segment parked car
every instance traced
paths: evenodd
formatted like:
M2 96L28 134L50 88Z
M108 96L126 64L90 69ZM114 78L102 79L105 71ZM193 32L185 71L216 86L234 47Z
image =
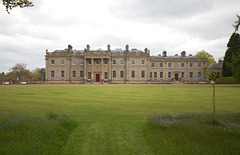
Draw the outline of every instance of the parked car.
M6 85L7 85L11 84L8 82L3 83Z
M28 84L25 82L20 83L23 85L24 85Z

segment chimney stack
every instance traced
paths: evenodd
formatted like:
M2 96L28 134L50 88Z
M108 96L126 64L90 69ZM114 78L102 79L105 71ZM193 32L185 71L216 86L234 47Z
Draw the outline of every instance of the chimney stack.
M165 51L163 51L162 55L164 56L162 57L167 57L167 52Z
M181 54L182 57L186 57L186 52L184 51L182 51Z

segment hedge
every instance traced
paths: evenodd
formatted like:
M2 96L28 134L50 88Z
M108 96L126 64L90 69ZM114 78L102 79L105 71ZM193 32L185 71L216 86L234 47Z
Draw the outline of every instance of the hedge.
M240 84L240 81L238 81L232 77L221 77L216 80L216 84Z

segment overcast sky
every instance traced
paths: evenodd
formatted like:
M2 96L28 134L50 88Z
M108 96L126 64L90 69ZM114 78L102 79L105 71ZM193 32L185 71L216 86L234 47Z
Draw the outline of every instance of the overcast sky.
M171 55L179 54L184 50L189 54L195 54L199 51L204 50L213 55L216 60L223 58L226 50L226 45L230 37L234 30L232 25L237 19L236 14L240 14L240 0L66 0L33 0L35 7L22 9L18 8L13 10L8 15L4 8L0 3L0 71L8 72L17 63L24 63L28 65L28 69L33 70L37 68L45 67L45 60L44 56L47 48L50 52L59 49L64 49L69 44L73 45L73 49L82 50L89 44L92 49L107 49L107 44L111 44L111 49L120 48L124 49L126 44L129 44L130 48L136 48L142 50L146 47L150 49L150 55L156 55L160 54L165 50Z

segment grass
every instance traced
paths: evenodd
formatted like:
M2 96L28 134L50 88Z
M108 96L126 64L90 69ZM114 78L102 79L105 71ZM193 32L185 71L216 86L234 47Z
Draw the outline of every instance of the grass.
M61 148L62 154L157 154L160 152L164 154L173 154L196 153L195 147L203 147L209 145L204 153L213 152L218 149L227 150L231 147L225 146L224 141L236 142L231 138L229 138L229 134L224 135L225 129L215 136L209 137L211 141L206 140L208 137L204 137L200 140L202 132L188 132L192 128L179 128L170 126L168 130L157 127L152 127L148 122L146 118L155 114L162 115L167 113L173 117L180 115L190 114L209 113L213 111L211 100L212 94L212 86L204 86L194 87L190 86L176 87L161 86L163 87L152 86L138 87L140 86L124 87L37 87L5 88L0 88L0 113L28 113L31 115L37 115L41 117L50 112L57 113L63 113L79 124L68 137ZM240 86L216 86L216 104L217 114L225 114L236 113L240 111ZM188 145L184 145L184 142L179 143L177 136L181 138L185 136L189 137L187 138ZM231 132L233 137L240 140L239 131ZM210 135L216 133L211 130L207 130ZM171 135L175 129L178 136ZM226 145L232 144L228 142ZM218 139L218 135L221 135Z

